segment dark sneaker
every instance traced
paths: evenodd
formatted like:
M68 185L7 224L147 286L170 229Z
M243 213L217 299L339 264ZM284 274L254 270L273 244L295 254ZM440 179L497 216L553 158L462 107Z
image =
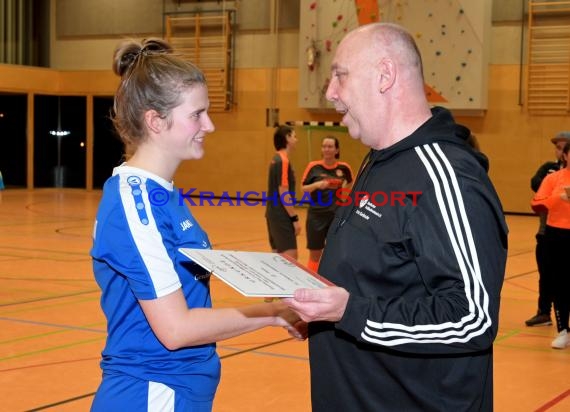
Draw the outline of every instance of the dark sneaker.
M525 321L526 326L532 327L535 326L547 326L552 325L552 321L550 315L551 314L543 314L537 313L536 315L529 319Z

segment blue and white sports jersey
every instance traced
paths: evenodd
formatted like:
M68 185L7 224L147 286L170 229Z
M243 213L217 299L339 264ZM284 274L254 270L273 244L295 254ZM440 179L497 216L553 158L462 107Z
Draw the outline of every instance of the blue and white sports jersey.
M102 291L101 305L108 321L108 335L101 366L105 375L125 375L146 381L165 384L188 399L195 401L207 401L213 399L219 381L220 363L214 343L170 351L159 342L146 319L138 301L159 298L182 288L189 308L211 308L208 276L198 276L192 273L178 249L182 247L191 248L211 248L209 240L184 203L179 201L179 193L172 183L143 170L124 165L114 169L113 176L105 183L94 229L94 241L91 253L95 277Z

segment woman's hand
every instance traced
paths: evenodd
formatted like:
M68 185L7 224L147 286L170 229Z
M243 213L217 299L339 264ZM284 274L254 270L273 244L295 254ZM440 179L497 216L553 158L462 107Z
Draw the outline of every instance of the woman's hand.
M299 320L291 327L287 327L285 328L292 337L298 340L304 340L307 338L308 334L308 323L301 320Z
M278 300L270 303L275 306L277 313L276 318L277 326L281 326L286 329L291 336L299 340L303 340L307 338L308 332L308 328L307 323L302 320L299 315L285 305L282 300Z

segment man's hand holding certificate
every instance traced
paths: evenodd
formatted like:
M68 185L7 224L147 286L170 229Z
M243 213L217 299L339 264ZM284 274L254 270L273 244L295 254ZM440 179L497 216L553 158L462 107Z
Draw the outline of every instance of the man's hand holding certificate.
M320 289L331 285L331 283L287 256L276 253L220 250L180 248L180 252L200 267L216 276L245 296L260 297L292 297L296 289Z

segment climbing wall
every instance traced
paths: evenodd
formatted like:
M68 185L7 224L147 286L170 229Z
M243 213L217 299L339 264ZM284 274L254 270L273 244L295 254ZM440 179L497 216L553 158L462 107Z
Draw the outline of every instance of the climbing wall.
M450 109L478 112L487 108L487 78L490 47L491 13L492 0L301 0L301 11L299 59L299 106L306 108L325 108L332 107L326 100L324 95L330 76L330 64L336 47L347 32L360 25L375 21L392 22L406 27L415 38L423 59L426 96L431 103L444 106Z

